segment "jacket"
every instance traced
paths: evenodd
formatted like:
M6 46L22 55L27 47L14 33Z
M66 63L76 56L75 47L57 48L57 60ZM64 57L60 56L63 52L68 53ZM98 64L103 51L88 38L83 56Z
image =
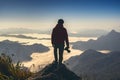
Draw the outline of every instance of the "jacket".
M57 25L55 25L57 26L53 29L52 34L51 38L52 36L51 41L51 42L53 45L58 44L63 44L64 46L65 41L68 48L69 47L69 43L67 30L62 26L60 26L59 24Z

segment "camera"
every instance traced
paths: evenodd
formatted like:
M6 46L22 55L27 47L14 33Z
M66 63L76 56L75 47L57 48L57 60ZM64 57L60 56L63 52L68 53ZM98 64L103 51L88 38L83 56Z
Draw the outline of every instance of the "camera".
M65 48L64 51L65 49L68 53L72 52L69 50L69 47L65 47Z

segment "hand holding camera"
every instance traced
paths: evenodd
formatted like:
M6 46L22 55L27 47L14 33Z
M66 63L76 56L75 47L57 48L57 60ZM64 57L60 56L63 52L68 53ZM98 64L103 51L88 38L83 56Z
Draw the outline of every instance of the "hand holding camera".
M65 49L68 53L72 52L69 50L69 47L65 47L65 48L64 51Z

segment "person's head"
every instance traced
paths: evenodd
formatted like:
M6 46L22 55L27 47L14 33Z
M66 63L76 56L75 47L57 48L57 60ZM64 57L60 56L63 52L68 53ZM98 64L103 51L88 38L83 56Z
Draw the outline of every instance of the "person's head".
M59 19L58 22L58 24L63 24L64 22L64 20L63 19Z

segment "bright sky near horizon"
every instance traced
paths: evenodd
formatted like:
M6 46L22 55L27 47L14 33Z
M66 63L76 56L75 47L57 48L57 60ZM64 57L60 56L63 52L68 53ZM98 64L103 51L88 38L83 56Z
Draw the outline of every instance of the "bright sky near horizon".
M0 29L9 28L22 28L39 29L46 30L52 28L56 25L56 21L60 18L63 18L65 21L65 26L71 30L71 31L75 31L89 29L99 29L108 30L115 29L120 31L120 0L0 0Z

